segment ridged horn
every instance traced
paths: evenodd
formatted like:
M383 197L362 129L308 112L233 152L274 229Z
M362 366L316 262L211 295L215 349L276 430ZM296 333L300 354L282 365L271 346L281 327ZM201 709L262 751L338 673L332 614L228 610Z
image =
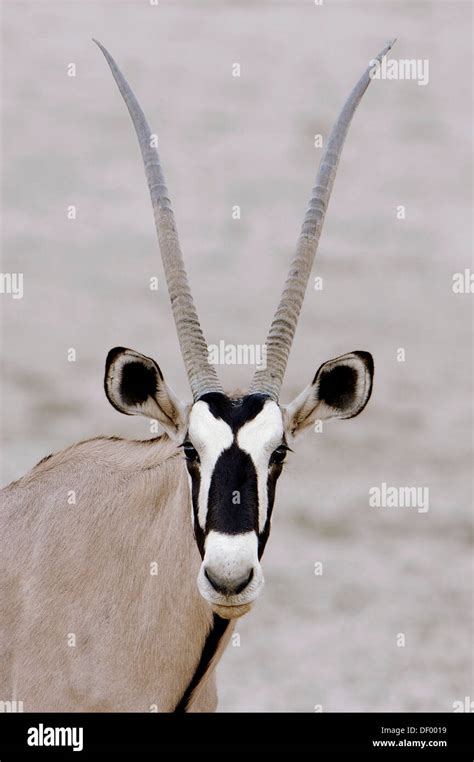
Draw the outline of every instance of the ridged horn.
M388 52L396 40L391 40L370 64L349 95L329 136L320 164L296 248L296 252L290 267L281 298L270 328L266 342L267 352L266 369L256 370L250 389L250 393L260 392L269 395L274 401L278 399L308 281L312 268L343 145L354 113L371 80L370 72L373 68L375 60L380 61Z
M130 87L113 58L100 42L94 40L104 55L130 114L137 136L142 156L154 214L156 228L171 305L183 359L194 399L198 399L204 394L210 392L223 392L214 367L208 363L208 349L200 325L190 288L183 260L174 216L157 148L153 145L152 134L142 109Z

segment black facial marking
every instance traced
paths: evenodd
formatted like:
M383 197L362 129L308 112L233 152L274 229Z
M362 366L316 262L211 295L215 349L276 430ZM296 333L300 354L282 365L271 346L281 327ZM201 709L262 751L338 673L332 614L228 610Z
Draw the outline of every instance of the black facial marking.
M205 548L204 550L205 534L199 523L198 516L198 499L201 481L200 476L200 471L198 462L194 461L187 461L186 464L188 472L191 477L191 482L192 488L191 492L194 521L194 534L201 558L204 558Z
M214 392L203 395L200 399L206 402L212 415L217 419L221 419L231 427L234 433L247 422L255 418L262 410L266 401L270 398L266 395L258 393L249 395L237 400L233 400L220 393Z
M267 479L267 496L268 504L266 522L262 532L258 537L258 556L261 560L270 532L271 526L271 517L274 505L276 486L279 477L283 469L283 464L274 464L269 471Z
M156 393L158 377L156 368L147 366L140 362L136 361L132 361L125 364L122 369L119 393L124 403L129 406L143 403L150 397L154 397Z
M237 534L252 531L258 531L258 512L257 475L251 457L240 449L234 442L231 447L223 452L218 459L212 476L208 500L208 507L206 527L206 533L212 530L229 534Z
M201 528L198 521L198 498L200 487L200 471L198 462L186 462L192 483L192 495L194 518L194 532L201 557L204 557L204 544L207 533L212 530L228 534L239 534L253 530L257 533L259 546L258 550L260 559L267 542L270 530L270 518L274 501L276 483L284 464L277 462L283 459L287 446L284 437L282 445L271 455L267 477L268 504L267 511L267 519L263 532L259 535L257 474L251 456L239 448L236 442L238 430L260 413L269 397L260 393L249 395L237 400L231 399L220 393L208 393L199 398L207 404L210 411L215 418L223 420L232 429L234 436L234 443L221 454L215 465L209 489L205 530Z

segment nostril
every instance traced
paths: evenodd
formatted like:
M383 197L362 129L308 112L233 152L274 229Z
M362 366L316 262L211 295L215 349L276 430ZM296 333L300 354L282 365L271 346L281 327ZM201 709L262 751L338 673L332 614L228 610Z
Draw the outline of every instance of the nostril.
M237 586L233 594L237 594L243 591L250 583L253 577L254 573L253 568L252 568L246 578L241 584Z
M212 586L217 592L223 592L221 584L217 577L213 576L211 572L207 569L205 569L204 572L205 576Z
M204 571L205 576L215 590L220 593L227 596L239 594L246 588L253 578L254 572L252 568L242 576L236 579L230 580L221 578L207 568L205 568Z

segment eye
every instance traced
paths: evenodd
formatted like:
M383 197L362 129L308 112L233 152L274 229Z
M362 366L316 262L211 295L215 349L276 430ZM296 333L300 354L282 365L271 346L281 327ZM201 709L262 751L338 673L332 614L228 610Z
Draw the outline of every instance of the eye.
M270 460L270 465L276 464L279 465L283 464L286 458L286 453L289 448L285 444L281 444L272 454Z
M194 447L191 442L187 441L181 445L183 448L186 460L189 462L199 462L199 457L198 453Z

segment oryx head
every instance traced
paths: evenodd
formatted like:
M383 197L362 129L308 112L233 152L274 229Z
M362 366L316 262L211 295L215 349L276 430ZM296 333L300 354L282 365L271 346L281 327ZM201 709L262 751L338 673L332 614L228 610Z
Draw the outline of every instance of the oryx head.
M154 360L135 351L119 347L110 351L106 364L105 387L109 402L122 413L158 419L166 431L183 449L190 485L194 531L202 562L198 580L199 590L217 614L227 618L239 616L247 611L262 589L263 577L260 562L269 534L276 484L295 436L318 420L330 418L352 418L363 410L371 394L374 362L368 352L354 351L326 362L320 366L308 386L288 405L279 404L279 395L295 330L317 247L343 144L354 112L370 81L370 67L359 80L346 102L328 139L283 292L267 337L266 367L256 371L248 393L236 398L227 395L222 388L213 365L208 364L208 351L191 294L179 244L175 222L160 160L142 109L110 54L98 43L109 65L132 118L142 154L153 207L160 249L181 350L193 396L191 403L180 401L166 383L159 367ZM379 55L380 60L392 46L390 42Z

